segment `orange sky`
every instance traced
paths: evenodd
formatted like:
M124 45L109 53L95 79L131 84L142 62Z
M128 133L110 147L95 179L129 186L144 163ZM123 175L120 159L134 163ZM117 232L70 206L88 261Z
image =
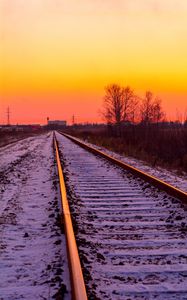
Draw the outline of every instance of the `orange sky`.
M83 121L100 121L99 112L101 108L104 88L109 83L115 82L125 85L130 85L141 97L146 89L150 89L162 98L163 106L167 113L169 118L174 118L178 115L184 115L187 110L187 48L187 1L183 0L31 0L0 0L0 123L6 122L6 116L5 112L8 104L12 113L11 117L12 123L45 123L48 115L51 119L67 119L70 123L73 113L78 122Z

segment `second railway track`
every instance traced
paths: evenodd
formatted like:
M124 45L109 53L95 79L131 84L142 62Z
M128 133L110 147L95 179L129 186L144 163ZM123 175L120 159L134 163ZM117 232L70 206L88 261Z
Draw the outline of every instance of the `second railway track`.
M160 299L181 299L187 299L187 214L186 207L179 200L156 188L142 179L138 179L128 172L116 167L102 158L95 156L58 133L56 135L64 167L71 209L76 230L76 237L89 299Z

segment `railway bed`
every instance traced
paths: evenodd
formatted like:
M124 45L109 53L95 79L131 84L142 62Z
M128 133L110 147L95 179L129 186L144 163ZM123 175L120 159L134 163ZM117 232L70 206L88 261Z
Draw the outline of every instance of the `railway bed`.
M186 200L186 193L181 192L181 200L162 190L159 184L159 188L155 187L155 182L152 183L138 177L101 157L94 155L60 133L56 133L56 138L60 154L68 195L78 249L88 296L88 299L180 299L187 299L187 215L186 204L181 202Z

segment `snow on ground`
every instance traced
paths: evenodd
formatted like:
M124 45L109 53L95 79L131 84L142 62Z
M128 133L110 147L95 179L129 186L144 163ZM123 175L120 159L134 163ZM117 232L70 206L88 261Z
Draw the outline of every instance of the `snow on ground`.
M13 143L20 139L19 137L13 135L11 136L6 136L6 133L5 136L1 137L0 138L0 147L7 146L5 145Z
M103 147L95 145L96 144L88 143L87 141L83 141L87 144L97 149L106 153L107 154L132 166L160 179L174 186L175 187L187 192L187 174L182 175L180 176L173 172L157 166L158 167L152 167L145 162L128 156L124 156L109 150ZM77 139L81 141L83 140L79 139Z
M0 149L0 271L0 300L16 300L25 299L29 300L40 299L54 299L54 295L60 290L62 294L67 290L70 290L69 282L65 238L60 229L58 220L59 214L59 197L58 182L54 160L54 155L52 145L52 134L46 134L28 138ZM65 299L70 299L69 293L65 293Z
M21 140L28 138L29 136L33 136L33 133L24 133L16 134L18 133L13 134L13 133L10 135L5 133L2 135L0 135L0 147L5 147L7 145L13 144Z

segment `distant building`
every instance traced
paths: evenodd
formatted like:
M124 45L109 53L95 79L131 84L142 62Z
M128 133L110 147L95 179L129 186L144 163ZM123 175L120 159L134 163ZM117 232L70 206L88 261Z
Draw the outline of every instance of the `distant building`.
M65 127L66 127L67 123L65 120L49 120L49 117L47 120L47 128L51 130L62 129Z
M64 120L48 120L48 125L51 126L66 126L67 122Z
M31 124L27 125L8 125L10 126L5 125L1 125L0 127L0 131L3 132L33 132L41 130L41 125L39 124Z

